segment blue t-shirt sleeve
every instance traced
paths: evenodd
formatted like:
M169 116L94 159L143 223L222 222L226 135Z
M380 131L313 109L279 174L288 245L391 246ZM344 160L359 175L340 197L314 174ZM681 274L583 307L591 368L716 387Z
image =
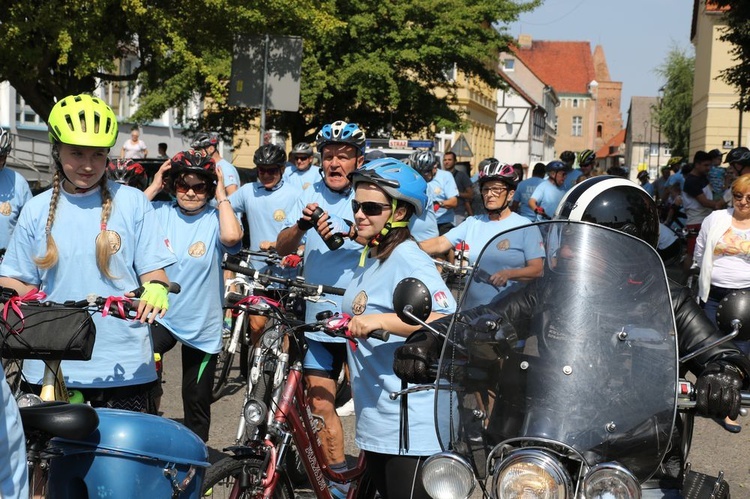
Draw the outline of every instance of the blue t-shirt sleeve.
M443 235L450 241L450 243L455 247L460 241L464 241L466 239L468 228L469 222L472 217L468 217L464 222L453 228Z
M135 260L133 266L139 276L152 271L164 268L175 263L176 258L169 244L168 238L153 207L144 195L140 198L133 196L133 207L140 215L134 214L135 220L135 231L136 242Z

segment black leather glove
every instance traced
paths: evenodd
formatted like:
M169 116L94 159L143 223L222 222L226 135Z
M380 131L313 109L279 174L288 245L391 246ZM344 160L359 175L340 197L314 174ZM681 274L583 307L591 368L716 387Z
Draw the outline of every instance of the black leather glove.
M743 385L743 377L740 370L734 365L719 361L710 363L697 379L696 386L696 409L702 415L710 417L723 418L728 417L735 420L738 416L741 405L741 396L740 391Z
M394 361L393 368L396 375L404 381L418 384L435 382L435 373L430 374L431 367L437 362L442 345L442 339L437 338L432 332L420 330L411 334L403 345L397 348L394 353Z

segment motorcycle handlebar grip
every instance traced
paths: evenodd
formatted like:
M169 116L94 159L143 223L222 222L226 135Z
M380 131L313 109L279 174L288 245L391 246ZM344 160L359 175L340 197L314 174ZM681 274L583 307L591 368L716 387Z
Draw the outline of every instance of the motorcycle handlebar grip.
M255 271L253 268L240 266L240 265L230 262L224 262L222 266L225 269L236 273L241 274L248 276L255 276Z
M386 330L380 329L379 329L371 331L368 335L368 337L380 340L384 342L388 340L390 336L390 332Z

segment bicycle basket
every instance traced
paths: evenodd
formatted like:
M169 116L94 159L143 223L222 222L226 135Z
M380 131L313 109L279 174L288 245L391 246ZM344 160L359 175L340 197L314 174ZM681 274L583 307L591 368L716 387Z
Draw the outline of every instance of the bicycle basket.
M94 322L88 311L83 309L38 303L18 305L20 316L15 308L8 307L5 319L0 319L0 333L2 337L2 346L0 354L4 358L58 360L90 360L94 344L96 331Z

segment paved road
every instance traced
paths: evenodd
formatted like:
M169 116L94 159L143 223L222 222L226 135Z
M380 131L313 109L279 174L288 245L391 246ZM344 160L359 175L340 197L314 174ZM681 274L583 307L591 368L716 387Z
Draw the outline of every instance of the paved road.
M730 485L733 499L750 499L750 421L750 417L740 418L744 428L740 434L730 434L712 420L698 418L690 458L694 470L715 475L722 469ZM243 386L230 382L226 395L212 406L212 423L208 445L210 449L210 459L213 463L224 456L222 449L233 444L241 409L243 391ZM182 421L181 388L180 348L176 348L167 355L165 365L165 395L161 405L164 416ZM358 451L353 441L353 417L345 417L343 422L347 436L346 446L348 458L354 459Z

